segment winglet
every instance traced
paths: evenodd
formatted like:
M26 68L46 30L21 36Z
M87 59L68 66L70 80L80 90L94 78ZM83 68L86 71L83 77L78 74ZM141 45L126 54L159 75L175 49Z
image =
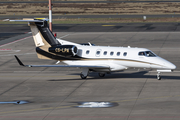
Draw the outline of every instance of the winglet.
M18 61L19 65L24 66L25 66L16 55L15 56L16 60Z

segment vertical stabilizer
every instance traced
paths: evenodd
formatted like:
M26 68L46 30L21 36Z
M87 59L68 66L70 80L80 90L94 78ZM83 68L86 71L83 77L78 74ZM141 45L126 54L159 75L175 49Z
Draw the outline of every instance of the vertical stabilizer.
M32 33L34 41L36 47L40 47L46 45L44 46L49 46L50 48L50 46L44 39L42 35L35 24L36 23L30 23L30 26Z
M47 57L48 54L49 56L49 48L51 47L55 47L59 45L61 45L56 39L53 34L50 30L48 24L47 19L43 19L37 18L39 19L32 19L26 18L22 20L8 20L10 21L27 22L28 22L29 27L30 26L34 41L36 47L36 51L38 56L38 58L43 59L49 59L52 57L50 56ZM39 50L41 51L38 51ZM47 55L44 55L45 54Z

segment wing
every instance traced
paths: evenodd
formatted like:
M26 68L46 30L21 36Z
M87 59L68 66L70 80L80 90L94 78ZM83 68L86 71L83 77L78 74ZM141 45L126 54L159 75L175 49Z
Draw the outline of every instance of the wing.
M72 67L85 68L89 68L94 69L92 68L103 69L110 69L110 66L106 65L24 65L19 58L15 55L16 60L18 61L19 65L26 67Z

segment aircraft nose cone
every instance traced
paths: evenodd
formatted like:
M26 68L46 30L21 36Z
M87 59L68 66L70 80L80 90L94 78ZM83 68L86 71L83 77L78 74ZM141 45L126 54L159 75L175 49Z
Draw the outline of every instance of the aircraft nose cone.
M176 69L176 66L172 63L164 59L159 57L159 59L157 61L159 60L159 65L160 63L163 67L161 68L165 69L172 70Z
M172 69L176 69L176 66L174 64L170 63L168 65L167 63L167 68Z
M171 69L176 69L176 67L173 63L171 66Z

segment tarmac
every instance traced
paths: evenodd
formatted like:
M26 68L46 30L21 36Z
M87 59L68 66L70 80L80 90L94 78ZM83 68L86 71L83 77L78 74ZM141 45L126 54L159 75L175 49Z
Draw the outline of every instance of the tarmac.
M82 120L94 120L98 119L113 120L162 120L179 120L180 118L179 111L180 113L180 61L180 53L179 31L172 31L171 29L168 31L132 31L126 32L118 31L112 32L108 31L94 32L90 31L82 32L77 31L73 32L63 31L65 32L57 32L58 37L70 41L78 43L83 43L90 42L97 45L110 46L122 46L141 47L150 49L159 56L171 62L177 66L177 69L171 73L161 73L162 80L157 80L156 77L157 72L154 70L147 71L146 69L130 69L125 71L108 74L103 78L98 77L97 73L90 73L87 79L81 79L79 75L82 69L74 68L27 68L19 66L14 57L16 55L26 64L54 64L58 61L42 60L38 59L35 50L33 39L31 35L24 34L8 38L9 41L0 45L0 115L0 119L4 120L9 119L17 120L22 119L53 120ZM83 106L84 102L89 102L89 103ZM105 106L110 103L113 106ZM0 41L6 41L8 39Z
M151 23L146 22L142 23L112 23L106 24L108 23L104 23L98 24L100 23L94 24L96 23L92 24L53 24L53 32L170 32L168 31L174 32L172 31L176 32L180 31L180 24L177 22L172 23L168 22L156 23ZM1 27L0 32L0 45L19 39L26 37L31 35L29 26L26 25L28 24L0 24ZM7 40L9 38L12 40ZM20 35L22 36L19 36ZM5 42L2 42L3 41Z

